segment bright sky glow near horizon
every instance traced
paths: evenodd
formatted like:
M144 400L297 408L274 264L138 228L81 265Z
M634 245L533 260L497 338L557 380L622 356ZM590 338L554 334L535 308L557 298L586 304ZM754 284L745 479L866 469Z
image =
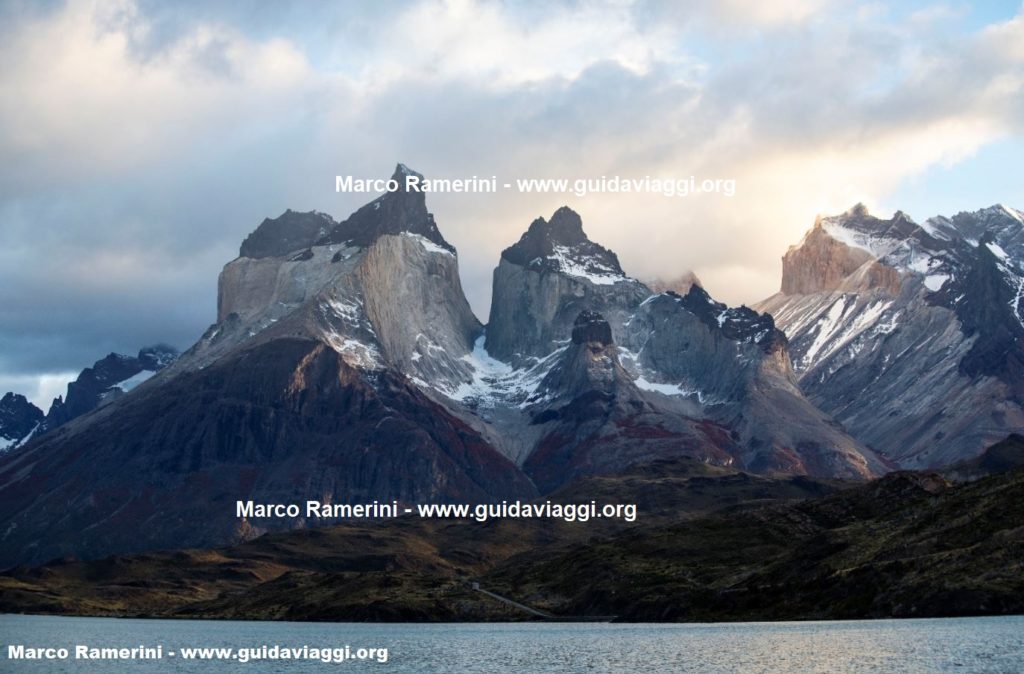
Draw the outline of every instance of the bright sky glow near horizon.
M501 2L424 0L388 3L75 1L40 3L0 0L0 329L0 391L20 391L45 408L71 375L111 351L127 353L160 341L186 349L215 318L217 273L261 220L286 210L322 210L341 220L370 198L334 193L335 176L387 177L399 160L430 177L587 178L616 175L736 179L737 194L669 198L656 195L430 195L427 202L446 238L459 249L463 286L480 318L486 322L492 271L503 248L515 242L531 221L566 203L581 214L590 237L617 252L627 272L642 279L695 270L715 298L734 304L755 302L778 290L782 255L822 213L839 213L860 200L883 216L901 208L917 220L1002 203L1024 209L1024 10L1020 2L846 2L838 0L723 1Z

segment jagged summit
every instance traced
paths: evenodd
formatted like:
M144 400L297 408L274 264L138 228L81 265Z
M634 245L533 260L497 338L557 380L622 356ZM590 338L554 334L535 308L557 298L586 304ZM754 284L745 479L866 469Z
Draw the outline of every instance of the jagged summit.
M22 395L8 392L0 400L0 453L19 447L33 437L44 418L43 412Z
M355 211L345 221L337 222L330 215L317 211L299 212L288 209L278 218L267 218L242 242L239 256L256 259L283 256L307 250L314 246L344 244L367 247L382 235L407 233L420 236L454 254L456 249L444 239L436 225L433 215L427 211L424 192L414 189L406 190L406 176L424 176L399 162L390 178L398 185L395 191L386 193ZM311 259L312 253L305 253L305 259Z
M745 306L731 308L723 303L715 301L701 286L693 285L684 296L668 290L668 294L678 299L680 305L700 319L703 323L712 329L721 331L724 337L733 341L756 344L767 353L786 346L786 339L784 333L777 329L771 314L761 313Z
M607 284L623 281L626 277L615 253L591 241L584 232L580 216L566 205L556 210L549 221L541 217L533 221L517 243L502 252L502 259L531 270L557 272L586 279L594 283Z
M280 256L308 247L331 231L338 224L328 215L317 211L299 212L289 209L277 218L265 218L262 222L241 244L239 256L255 259Z
M42 435L119 398L174 362L179 356L177 349L164 343L142 348L135 357L117 353L111 353L83 370L76 379L68 384L66 396L60 396L54 400L36 435Z
M404 178L407 176L415 176L421 179L425 176L422 174L410 168L403 163L398 162L391 178L399 182L401 190L405 191L405 185Z
M435 222L433 215L427 211L424 193L418 189L406 189L406 176L415 176L422 179L423 175L400 163L396 167L391 179L397 183L397 190L387 193L360 208L316 242L317 246L347 243L362 247L368 246L382 235L407 233L420 236L454 254L456 249L444 239Z
M175 347L162 343L142 348L137 355L137 359L144 370L155 371L159 370L171 364L179 357L180 353Z
M530 358L542 358L551 353L556 344L570 338L575 320L582 310L600 311L613 326L620 325L636 305L652 293L648 287L624 274L615 253L590 240L583 230L580 216L568 207L561 207L547 220L538 217L516 243L503 251L494 275L491 309L486 338L487 351L497 358L518 365Z
M865 250L880 258L890 252L900 242L910 238L917 239L923 245L931 245L935 243L930 234L903 211L897 210L890 219L879 218L870 214L863 204L859 203L839 216L820 217L816 221L816 227L820 227L842 243Z

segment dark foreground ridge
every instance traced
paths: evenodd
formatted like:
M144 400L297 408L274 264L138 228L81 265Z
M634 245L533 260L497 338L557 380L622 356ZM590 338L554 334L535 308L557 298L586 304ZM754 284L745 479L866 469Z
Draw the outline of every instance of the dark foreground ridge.
M635 525L596 519L585 526L561 522L500 520L486 523L401 519L377 526L348 525L267 535L234 547L111 557L87 562L60 560L35 568L18 567L0 575L0 612L85 615L335 621L531 620L525 612L473 589L473 583L551 616L616 616L623 621L719 621L951 616L1024 613L1024 470L1018 469L956 484L933 472L900 472L860 485L802 477L767 478L681 459L637 467L619 476L590 476L551 496L555 502L636 502L641 516Z

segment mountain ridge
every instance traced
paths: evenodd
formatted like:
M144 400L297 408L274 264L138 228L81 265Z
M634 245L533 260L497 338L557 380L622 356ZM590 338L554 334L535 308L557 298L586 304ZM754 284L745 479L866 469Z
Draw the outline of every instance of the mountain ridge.
M861 204L837 216L819 217L800 243L790 248L783 259L784 274L780 292L754 306L772 315L788 336L799 382L811 400L846 426L853 435L905 468L938 467L973 457L991 443L1024 426L1021 395L1024 324L1021 320L1024 248L1024 219L1019 212L1000 205L950 217L936 216L919 225L901 211L889 219L875 218Z
M695 283L685 293L655 292L623 271L615 253L588 238L579 215L567 206L532 222L518 241L504 250L495 269L490 321L485 328L473 314L462 290L456 250L443 239L421 193L402 189L374 199L340 222L316 212L263 221L219 275L217 319L194 345L136 392L117 399L0 459L0 526L9 564L63 553L94 556L181 544L210 545L249 538L271 529L312 526L317 523L280 520L255 525L234 520L229 497L264 502L365 498L393 501L527 498L559 489L575 479L620 473L636 463L687 457L723 467L767 474L867 479L893 466L810 402L798 385L786 338L769 313L721 304ZM121 527L147 522L153 529L145 540L123 536ZM185 523L196 515L211 523L203 537L187 530ZM57 515L71 504L75 517ZM395 175L412 173L400 163Z

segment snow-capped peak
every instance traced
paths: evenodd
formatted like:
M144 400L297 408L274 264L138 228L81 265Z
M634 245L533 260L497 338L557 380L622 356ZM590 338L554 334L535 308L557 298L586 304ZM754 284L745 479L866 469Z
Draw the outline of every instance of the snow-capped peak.
M1010 207L1001 203L997 205L1002 211L1018 222L1024 225L1024 213L1016 209Z

